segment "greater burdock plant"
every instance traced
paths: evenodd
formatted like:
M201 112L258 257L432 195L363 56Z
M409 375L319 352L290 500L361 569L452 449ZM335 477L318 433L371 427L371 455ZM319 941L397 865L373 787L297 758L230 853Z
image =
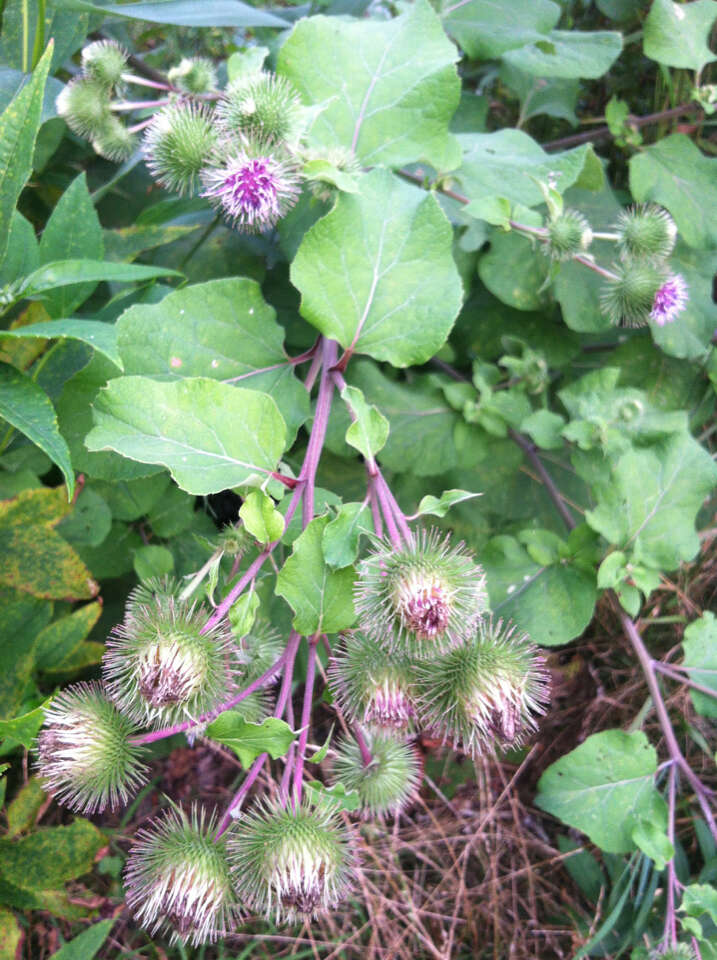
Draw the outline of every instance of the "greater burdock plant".
M689 554L692 530L669 537L675 513L651 530L655 512L704 502L715 466L700 459L683 417L651 408L646 389L618 384L619 370L561 383L563 355L612 351L634 335L605 328L651 326L656 341L694 322L686 279L669 262L680 253L670 190L655 189L672 213L652 202L620 212L610 233L595 229L575 198L567 208L560 192L592 180L583 154L537 154L533 175L525 134L492 148L502 131L467 135L466 147L447 127L459 92L454 63L461 19L420 4L386 22L417 59L392 63L393 40L379 51L382 70L339 86L306 60L301 33L325 28L324 18L302 20L272 56L275 73L258 66L263 48L237 51L225 69L207 58L184 58L164 75L141 68L114 41L97 41L82 51L80 69L56 99L59 114L104 157L129 161L118 179L142 159L156 185L192 200L159 204L154 220L113 238L114 250L166 241L163 217L176 212L180 228L204 230L177 269L185 270L221 219L241 233L265 233L226 244L263 282L227 276L201 285L133 292L116 325L60 320L41 334L76 337L106 356L78 375L84 398L92 385L94 427L73 445L91 480L122 476L128 459L141 476L166 467L187 501L232 489L242 500L240 519L211 536L186 524L176 545L156 499L138 521L130 490L122 504L136 569L176 567L178 579L150 579L129 596L123 621L110 633L100 681L56 695L36 744L41 782L62 802L86 814L125 804L145 780L144 747L180 734L235 750L246 773L222 811L166 809L136 834L124 872L129 906L140 925L198 946L227 936L249 912L289 924L340 907L360 870L357 820L399 816L411 806L423 779L420 749L433 750L435 736L476 760L523 749L549 705L549 679L544 656L524 628L545 644L566 644L586 627L600 586L634 615L673 557L676 565ZM717 838L709 792L687 763L669 721L656 673L683 680L674 665L657 665L626 612L620 622L643 668L669 753L667 772L667 827L648 819L664 806L647 771L652 799L619 838L619 854L635 845L668 872L649 889L666 891L668 919L659 955L677 951L675 850L677 772L688 781L709 832ZM85 278L72 263L12 282L2 292L3 309ZM347 54L378 37L370 18L329 20L331 36ZM356 451L351 491L337 495L326 449ZM105 279L146 281L165 272L161 266L111 262ZM508 306L486 355L483 301L494 294ZM485 196L482 164L490 166L491 183L508 146L520 176L505 162L506 195ZM442 481L471 474L488 494L472 514L472 494ZM40 365L11 383L38 402ZM553 804L541 802L572 826L583 823L564 797ZM345 733L338 742L315 721L331 710ZM579 267L600 276L602 296L578 286ZM553 479L551 456L579 490L564 494ZM517 267L532 251L537 254L527 289ZM466 511L449 534L444 516L453 507ZM83 577L72 598L92 596L93 581ZM469 296L478 275L483 283L476 311ZM521 500L519 516L508 518L504 500ZM567 337L558 325L558 303L573 329ZM579 345L584 328L608 339ZM12 482L34 483L35 462ZM99 363L112 369L96 396ZM66 598L54 583L37 597ZM600 536L610 548L597 571ZM644 383L634 368L625 383ZM212 555L194 562L197 545ZM82 546L92 558L91 530Z

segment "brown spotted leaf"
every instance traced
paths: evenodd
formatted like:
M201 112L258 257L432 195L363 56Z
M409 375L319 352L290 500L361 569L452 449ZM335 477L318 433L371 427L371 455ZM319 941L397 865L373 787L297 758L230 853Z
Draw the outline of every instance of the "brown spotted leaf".
M0 553L5 559L0 572L0 583L40 598L65 600L88 599L98 594L99 587L75 551L53 528L73 507L66 502L64 489L59 487L52 489L46 488L24 491L14 499L0 502Z

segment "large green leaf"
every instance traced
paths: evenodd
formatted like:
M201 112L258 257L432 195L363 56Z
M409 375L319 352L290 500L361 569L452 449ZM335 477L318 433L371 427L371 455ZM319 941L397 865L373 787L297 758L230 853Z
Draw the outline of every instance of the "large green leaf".
M511 536L501 535L492 539L481 553L480 559L486 571L491 609L497 616L512 620L529 635L534 642L546 646L558 646L569 642L581 634L592 618L597 595L595 574L572 564L569 557L556 556L549 562L537 562L521 544Z
M710 456L687 432L673 434L648 448L631 449L609 464L609 476L593 486L598 498L597 506L586 513L587 522L612 544L623 549L631 547L636 561L661 570L672 570L682 562L691 560L699 550L700 542L694 527L695 519L705 497L717 482L717 467Z
M226 711L210 724L206 731L206 736L228 746L236 753L244 767L248 768L259 755L266 752L274 759L285 755L296 736L287 723L274 717L268 718L260 723L247 722L243 717L240 704L236 709Z
M632 157L629 162L630 188L636 201L653 201L666 207L672 215L683 240L692 247L711 248L717 247L717 158L709 158L703 154L690 138L683 134L673 134L651 145Z
M150 22L192 27L288 27L288 22L265 10L256 8L239 0L210 0L198 5L195 0L160 0L156 2L136 2L124 4L94 4L86 0L55 0L58 7L109 16L142 20Z
M293 625L296 630L305 635L312 635L318 632L333 633L352 627L355 617L352 595L355 572L352 566L333 571L325 560L322 547L323 533L331 518L323 516L313 520L294 543L292 554L285 563L277 578L276 593L289 603L295 614Z
M23 434L44 451L61 470L67 485L68 499L72 498L74 490L74 473L67 444L59 432L56 414L51 402L45 393L33 380L10 365L0 363L0 416Z
M654 785L657 761L656 753L643 732L626 733L620 730L608 730L590 736L581 745L552 764L541 777L535 802L537 806L584 833L605 852L626 853L635 848L631 833L642 818L661 824L666 823L666 805Z
M95 283L101 281L128 282L139 282L163 276L181 276L180 272L168 268L89 259L69 259L45 264L25 277L18 291L19 295L27 298L38 297L42 294L83 281Z
M50 45L41 59L30 81L16 96L0 117L0 261L4 257L8 244L11 220L19 196L31 172L35 142L40 124L45 85L52 56L52 45Z
M576 185L598 191L603 183L602 168L594 153L591 145L584 145L564 152L548 154L535 140L521 130L505 129L490 133L472 133L458 135L464 154L462 165L456 174L470 200L486 197L503 196L513 203L531 207L545 203L540 186L534 180L554 183L556 190L563 194L569 187Z
M343 145L354 150L364 165L397 165L422 159L441 169L450 169L458 159L455 143L447 128L459 101L460 85L454 64L458 53L445 36L439 20L426 0L420 0L404 14L388 21L352 21L334 17L313 17L300 21L280 51L278 70L292 81L308 103L325 104L310 130L315 143L327 146Z
M674 3L670 0L653 0L649 14L644 24L643 49L646 56L666 66L693 70L700 73L705 65L717 59L709 46L709 39L712 27L717 19L717 4L712 0L694 0L688 3Z
M5 559L0 570L0 583L41 598L66 600L75 599L88 599L96 595L99 588L75 552L53 528L72 509L63 496L64 490L58 487L23 491L13 500L0 502L0 553Z
M480 278L491 293L505 304L521 311L534 311L545 305L547 300L545 289L550 262L541 251L526 238L515 232L505 233L496 229L491 235L490 249L479 258L478 271Z
M113 450L130 459L166 466L180 487L192 494L205 495L245 483L254 474L265 476L274 471L285 448L286 426L273 399L268 395L203 378L161 382L140 375L112 380L98 396L94 405L95 426L85 438L90 451Z
M259 285L252 279L232 277L186 287L170 294L157 304L138 304L129 308L117 321L118 345L127 374L140 374L169 380L200 376L233 383L243 388L265 392L273 397L293 435L309 413L308 393L295 376L283 346L284 330L276 321L276 312L264 300Z
M452 230L434 197L404 183L385 170L377 169L362 178L360 194L342 194L333 210L306 233L291 269L291 279L302 295L301 312L311 324L343 346L402 367L427 361L444 344L462 302L462 284L452 256Z
M614 31L599 31L589 32L555 30L527 46L507 52L503 59L511 65L535 76L570 79L575 78L598 78L607 72L622 51L622 35Z
M99 392L109 380L118 376L121 370L103 356L96 354L88 364L66 382L57 404L57 414L61 431L69 446L73 465L76 470L104 481L119 482L129 481L161 472L162 468L129 460L112 452L89 452L83 442L92 425L92 406Z
M117 347L117 332L114 325L98 321L74 318L67 318L38 323L9 330L0 330L0 343L2 338L25 339L29 338L52 339L56 338L77 340L86 343L105 356L122 370L122 360Z
M445 0L441 14L447 31L471 58L479 60L496 59L508 51L539 40L556 26L561 14L560 6L551 0L511 0L510 4L498 0Z
M712 612L706 611L703 616L689 625L685 632L683 641L684 655L684 665L695 669L688 674L690 679L713 690L714 697L696 690L691 690L691 695L695 709L701 714L713 718L717 718L717 620Z
M43 232L40 244L40 256L43 263L83 258L101 260L104 253L103 232L87 187L86 176L83 172L70 185L60 198L51 215ZM91 282L62 287L44 296L44 306L53 318L69 317L75 309L91 295L95 285Z

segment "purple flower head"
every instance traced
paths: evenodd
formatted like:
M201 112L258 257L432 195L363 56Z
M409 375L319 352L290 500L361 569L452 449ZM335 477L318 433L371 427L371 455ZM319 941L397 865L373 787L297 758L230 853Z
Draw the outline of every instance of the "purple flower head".
M201 175L205 189L201 195L221 210L234 226L249 231L260 231L273 226L295 203L299 193L298 177L295 168L287 161L280 159L266 151L265 155L251 155L243 150L229 157L222 165L206 168Z
M650 318L659 326L674 322L685 307L689 299L689 294L686 282L681 274L671 274L658 289L654 297Z

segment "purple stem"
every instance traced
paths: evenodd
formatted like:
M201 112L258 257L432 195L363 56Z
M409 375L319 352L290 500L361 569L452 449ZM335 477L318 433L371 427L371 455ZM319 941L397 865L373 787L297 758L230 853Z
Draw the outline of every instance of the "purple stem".
M717 699L717 690L708 687L679 674L674 668L659 661L653 660L653 668L657 670L675 681L683 684L704 694Z
M408 546L413 542L413 536L404 514L390 488L382 474L380 475L380 481L385 491L386 496L390 505L399 528Z
M219 839L231 824L233 811L240 806L249 790L257 778L268 756L266 751L258 756L252 764L244 780L232 799L229 806L225 812L219 825L214 837L214 842L218 841Z
M338 345L335 341L324 339L321 348L322 362L321 379L312 429L299 480L303 482L302 521L304 529L314 517L314 494L316 473L324 442L330 412L334 386L331 369L336 362Z
M223 835L233 819L232 812L239 807L258 775L269 753L264 752L257 757L250 768L244 780L232 799L221 820L214 838L215 843ZM290 694L293 675L294 662L300 639L296 631L292 631L283 656L284 660L284 670L281 688L273 716L280 718L283 714Z
M260 553L240 579L217 607L202 629L203 634L220 622L248 584L252 581L268 557L281 541L277 540L270 544ZM293 493L285 518L285 530L289 525L298 506L302 490L302 485L298 484Z
M232 708L245 699L255 691L265 685L268 680L281 669L286 662L289 654L289 644L277 661L260 676L239 693L212 711L195 720L184 721L175 725L132 738L130 742L134 745L144 745L155 742L185 731L204 723L210 722L222 713Z
M166 83L159 82L125 73L121 78L124 82L160 90L167 91L174 91L177 89Z
M369 476L368 490L370 501L374 530L377 537L383 537L383 524L377 495L375 487L376 477Z
M315 635L309 641L309 650L301 720L301 730L294 768L293 781L294 804L297 808L301 801L303 781L303 770L308 739L316 666L316 654L319 635Z
M364 766L368 766L372 761L372 756L362 732L357 725L354 729L355 737L359 748Z
M620 619L643 671L645 678L668 750L671 759L681 769L694 791L712 835L717 842L717 825L708 800L713 792L707 788L691 768L680 750L660 689L653 666L653 662L635 624L625 612L620 610Z
M110 104L110 111L117 112L132 111L138 109L142 109L167 106L170 102L168 99L158 99L154 100L126 101L118 101Z
M674 855L667 864L667 899L664 935L664 939L668 947L675 947L677 943L677 936L675 906L675 899L676 877ZM672 763L669 770L668 793L668 819L667 830L668 838L672 844L674 850L675 834L676 771L676 765Z
M271 545L259 554L241 577L217 607L214 612L204 625L201 632L206 633L220 622L248 584L254 579L276 544Z

